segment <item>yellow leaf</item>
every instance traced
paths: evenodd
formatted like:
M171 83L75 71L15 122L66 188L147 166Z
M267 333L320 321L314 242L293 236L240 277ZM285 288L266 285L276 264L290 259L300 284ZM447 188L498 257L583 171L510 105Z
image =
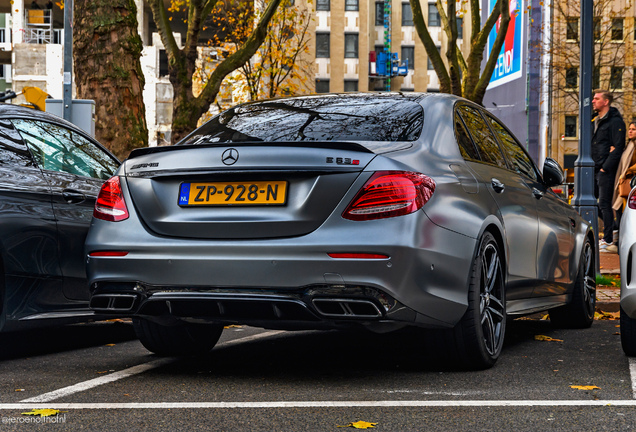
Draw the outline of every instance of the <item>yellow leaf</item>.
M21 392L25 391L25 389L15 389L15 392Z
M357 422L348 424L343 426L339 425L336 427L349 427L358 429L362 429L375 428L375 425L379 424L377 423L372 423L363 421L359 421Z
M22 413L20 413L24 415L39 416L44 417L57 415L61 412L60 410L50 409L34 409L29 412Z
M618 312L605 312L601 311L599 312L595 312L595 314L594 318L597 320L616 320L620 319L620 313Z
M117 345L115 344L110 343L112 344L107 344L104 346L110 346L108 347L113 346Z
M569 387L573 389L584 390L590 390L599 389L600 391L600 387L594 386L593 385L589 386L582 386L575 385Z
M540 341L554 341L563 342L563 340L553 338L548 336L542 335L535 335L535 338L533 339Z
M107 371L100 371L96 372L96 374L103 374L109 372Z

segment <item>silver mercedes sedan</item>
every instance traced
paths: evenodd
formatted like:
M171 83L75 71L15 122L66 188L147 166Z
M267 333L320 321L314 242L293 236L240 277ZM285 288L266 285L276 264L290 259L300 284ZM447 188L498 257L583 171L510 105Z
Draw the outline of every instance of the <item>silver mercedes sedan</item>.
M593 323L595 296L593 232L588 224L549 188L563 182L563 172L555 160L545 160L542 174L506 126L480 106L454 96L438 94L371 94L365 93L297 97L244 104L219 114L174 146L136 149L113 177L106 182L97 201L85 248L93 311L133 317L139 339L150 351L165 355L206 353L215 345L225 324L240 324L287 330L363 327L379 333L411 326L435 329L438 353L466 369L482 369L494 365L501 352L508 317L548 310L554 325L585 328Z

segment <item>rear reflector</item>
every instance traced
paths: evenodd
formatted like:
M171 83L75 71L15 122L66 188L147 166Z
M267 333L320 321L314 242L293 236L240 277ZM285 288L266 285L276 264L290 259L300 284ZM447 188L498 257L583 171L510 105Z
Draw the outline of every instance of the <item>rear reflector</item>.
M91 257L122 257L128 255L129 252L125 251L95 251L97 252L92 252L88 254Z
M436 186L434 180L424 174L412 172L398 171L381 171L372 175L342 215L346 219L360 221L394 217L412 213L420 209L433 195Z
M114 176L105 182L102 186L95 205L93 216L98 219L109 221L121 221L127 219L129 215L122 191L119 176Z
M327 253L331 258L344 259L388 259L389 256L381 254L359 253Z

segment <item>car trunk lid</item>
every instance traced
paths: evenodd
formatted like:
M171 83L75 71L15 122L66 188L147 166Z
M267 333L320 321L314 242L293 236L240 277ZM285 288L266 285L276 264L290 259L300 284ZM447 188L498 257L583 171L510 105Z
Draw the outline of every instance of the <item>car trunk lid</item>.
M309 146L305 143L252 143L236 145L213 145L179 146L133 153L125 166L126 179L133 204L143 223L152 231L160 235L185 238L216 239L252 239L286 237L304 235L318 228L333 211L363 169L376 155L356 143L313 143Z

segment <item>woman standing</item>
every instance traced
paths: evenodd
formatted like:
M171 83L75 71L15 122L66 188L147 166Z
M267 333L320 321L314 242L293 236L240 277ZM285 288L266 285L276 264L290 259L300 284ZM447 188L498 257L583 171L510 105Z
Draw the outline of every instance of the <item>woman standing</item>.
M636 173L636 125L633 121L628 128L628 142L622 155L618 167L615 180L613 197L612 202L612 207L615 211L616 215L616 226L620 226L620 220L627 196L625 194L621 195L621 189L625 191L629 184L631 179ZM610 249L606 251L612 252Z

